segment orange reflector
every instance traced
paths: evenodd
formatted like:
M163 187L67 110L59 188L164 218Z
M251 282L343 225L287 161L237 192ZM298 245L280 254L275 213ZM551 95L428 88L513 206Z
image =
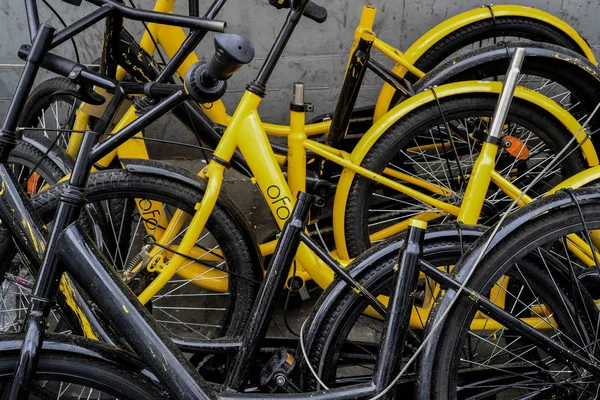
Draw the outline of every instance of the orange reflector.
M506 136L502 139L505 143L505 150L511 155L516 158L520 160L526 160L529 158L530 154L529 150L525 144L520 140L514 137L510 136ZM506 146L506 142L510 142L510 146Z
M37 191L38 184L40 177L39 173L33 172L27 182L27 194L32 195L34 195Z

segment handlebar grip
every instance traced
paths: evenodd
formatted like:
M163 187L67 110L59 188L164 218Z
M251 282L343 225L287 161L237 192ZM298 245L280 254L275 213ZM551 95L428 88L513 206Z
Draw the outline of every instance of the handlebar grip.
M42 62L42 67L50 71L58 74L62 76L68 76L71 71L77 66L80 65L75 62L68 59L51 53L47 53L44 58ZM22 45L19 50L18 53L19 58L26 61L31 49L31 45Z
M303 15L309 18L318 23L322 23L326 21L328 14L327 9L317 4L310 0L303 14ZM278 9L286 8L290 8L290 0L269 0L269 3L273 6Z
M254 49L250 41L240 35L234 34L221 34L215 36L214 42L215 46L215 52L209 61L205 72L209 77L215 80L222 81L229 79L241 66L250 62L254 56Z
M310 0L303 14L305 16L309 18L318 23L322 23L326 21L328 16L327 9L311 1Z

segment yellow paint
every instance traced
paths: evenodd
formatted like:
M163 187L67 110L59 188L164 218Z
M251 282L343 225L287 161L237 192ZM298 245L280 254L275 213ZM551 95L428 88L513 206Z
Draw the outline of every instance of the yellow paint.
M224 169L224 166L213 161L211 161L208 167L207 175L209 179L206 191L201 201L199 209L193 217L177 249L178 253L188 254L194 246L196 241L200 235L216 203L221 187ZM186 260L182 255L175 254L166 266L158 271L158 275L146 288L138 297L141 302L145 304L164 287L164 286L179 270L182 265Z
M439 195L449 197L455 194L451 190L447 188L416 177L412 175L406 174L391 168L385 168L382 175L387 175L393 178L405 181L406 182L415 185Z
M79 318L80 326L85 337L98 340L99 339L93 330L88 319L86 317L83 311L78 307L77 302L75 298L75 293L73 289L73 284L70 279L67 275L63 275L60 281L59 285L59 289L65 297L66 302L69 307L75 314Z
M125 312L128 313L129 313L129 312L125 305L122 306L122 307Z
M479 219L491 179L492 172L495 167L495 159L498 149L497 145L485 142L482 147L481 151L474 164L472 173L465 192L458 217L458 221L470 225L477 224Z
M409 226L419 228L425 230L427 227L427 222L419 219L413 218L412 217L409 221Z
M369 238L371 242L374 242L386 239L394 235L405 231L408 227L409 220L406 220L399 222L371 234L370 234ZM443 216L443 214L435 212L424 212L412 218L417 219L424 221L430 221L434 220Z

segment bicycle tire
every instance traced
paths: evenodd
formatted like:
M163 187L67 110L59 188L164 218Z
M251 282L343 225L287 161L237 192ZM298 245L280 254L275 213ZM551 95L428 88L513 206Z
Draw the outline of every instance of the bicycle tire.
M206 225L206 231L211 234L222 253L222 258L234 275L229 275L228 299L221 319L222 324L211 331L218 336L234 336L240 333L250 312L257 287L254 271L252 251L249 247L237 221L232 218L232 214L224 203L219 200ZM97 204L101 201L137 199L157 201L182 210L193 215L195 206L203 195L203 190L168 178L123 170L108 170L91 174L86 190L86 199L88 204ZM65 184L61 183L41 192L32 198L32 203L45 223L49 223L53 219L59 202L60 194ZM7 230L0 230L0 250L5 256L0 263L0 274L3 278L12 266L16 249ZM132 244L139 234L142 218L138 218L138 227L133 232ZM135 252L129 251L123 264L135 258ZM91 232L90 223L82 222ZM159 218L153 214L146 219ZM181 296L186 292L176 292ZM169 298L164 300L168 304Z
M73 165L72 159L67 155L65 151L57 147L52 147L52 142L46 138L41 137L34 139L43 145L43 148L52 148L48 154L34 145L23 140L19 140L17 145L9 155L8 163L27 194L32 195L36 193L47 184L52 185L56 183L65 176ZM59 158L59 162L55 161L55 158Z
M596 342L598 318L598 310L589 294L572 274L575 258L553 255L553 246L564 247L564 235L583 231L579 208L570 206L552 209L546 213L524 223L520 227L488 249L476 267L467 285L477 293L485 295L500 277L513 271L514 276L530 269L532 278L529 282L532 287L545 287L545 314L554 317L556 325L571 331L561 335L569 335L570 340L563 340L560 333L551 330L548 334L572 350L589 359L596 360L597 354L593 349L587 354L588 344ZM476 311L475 302L462 296L453 306L439 330L440 336L433 359L433 377L431 381L432 399L454 399L469 395L487 395L486 390L492 390L493 384L489 382L468 381L469 372L485 374L485 366L493 367L496 378L507 375L501 364L502 360L501 346L497 344L496 361L487 363L479 361L463 370L464 375L458 377L459 361L467 336L467 327ZM535 393L521 393L542 385L544 398L575 395L573 386L591 384L593 394L597 391L598 380L590 376L582 383L576 379L559 382L561 369L560 362L549 357L541 359L535 350L527 349L520 343L521 355L529 353L524 361L510 355L511 359L524 363L526 367L534 368L526 362L535 359L535 368L547 366L557 374L548 371L540 372L538 379L546 379L540 383L512 382L512 387L505 387L508 396L531 395ZM600 207L596 204L581 204L581 211L588 229L598 229L600 225ZM456 265L455 272L457 277L480 253L476 244L469 251L470 255ZM457 396L457 379L461 380L462 396ZM565 372L576 374L582 369L570 367ZM485 235L479 242L480 246L488 241ZM503 396L496 386L495 395ZM557 393L550 391L555 383ZM504 367L508 372L511 360ZM576 389L587 391L586 387Z
M344 359L342 348L351 333L352 328L356 326L359 318L364 318L355 334L361 337L365 343L379 332L376 327L369 326L373 321L371 317L362 316L363 312L367 306L367 302L350 287L345 287L343 294L337 295L333 303L329 302L327 297L335 285L330 285L316 303L314 309L318 310L325 301L327 301L326 315L319 319L319 325L310 329L317 334L308 344L307 350L308 360L319 375L322 381L330 387L334 387L338 371L338 367ZM423 248L423 258L436 266L453 265L484 231L484 227L471 227L468 234L455 226L448 228L438 225L429 231L448 229L455 231L455 235L451 237L426 239ZM362 254L352 263L348 271L362 286L372 294L377 295L382 292L382 288L387 288L391 285L398 256L397 252L386 254L383 258L372 261L372 268L365 268L359 275L353 274L352 266L364 259L370 257L380 249L389 245L393 242L404 240L404 234L373 247ZM307 381L311 390L316 390L316 381L310 372L307 372ZM368 369L369 367L348 364L341 367L342 368ZM314 311L306 322L309 327L312 323L314 316ZM368 347L361 341L359 350L368 351ZM376 333L365 332L365 327L372 327ZM375 342L372 347L378 348L379 343ZM475 228L480 234L472 233ZM373 361L369 359L366 363Z
M525 17L507 16L473 22L462 27L452 32L437 42L421 55L414 64L417 68L426 73L457 51L468 46L487 39L506 37L521 37L528 40L554 44L569 49L583 55L582 49L561 30L543 22Z
M523 47L526 52L518 84L550 97L567 110L579 121L584 121L594 110L600 100L600 71L597 66L575 52L559 46L543 43L508 43L504 45L492 45L460 55L438 65L412 87L416 93L430 87L467 80L501 80L507 71L511 55L517 47ZM600 117L597 113L590 123L592 135L600 126Z
M443 125L437 102L431 102L415 110L402 118L393 125L375 142L361 162L361 166L373 172L380 173L399 155L407 160L406 152L411 143L415 143L421 132L431 128L438 122ZM348 192L344 218L344 233L349 256L354 258L369 247L369 207L374 198L375 182L355 174ZM550 155L555 155L566 146L572 135L562 124L537 105L515 98L509 110L507 121L516 121L543 141ZM495 108L497 95L479 93L475 94L447 97L438 100L448 122L452 122L452 116L491 116ZM580 151L572 151L563 162L561 172L563 179L583 170L586 164ZM472 154L468 162L473 161L476 155ZM494 208L490 212L490 217L493 217Z
M144 399L163 399L168 398L163 389L142 375L141 371L134 371L127 369L120 365L81 355L45 351L41 351L34 376L34 381L30 388L31 392L30 398L62 398L63 393L68 399L79 394L79 387L84 386L81 390L88 394L87 387L91 396L94 389L98 391L98 395L104 394L115 398L135 400ZM1 354L0 359L0 390L4 390L12 380L18 359L18 354ZM77 386L67 389L62 386L56 387L51 383L55 378L59 382ZM44 381L44 387L36 381ZM76 389L77 393L71 392ZM57 388L58 393L54 393Z

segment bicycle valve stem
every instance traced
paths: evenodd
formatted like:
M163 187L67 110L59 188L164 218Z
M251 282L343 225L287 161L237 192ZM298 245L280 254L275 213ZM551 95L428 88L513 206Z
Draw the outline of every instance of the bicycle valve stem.
M491 136L495 138L501 138L502 136L503 128L514 93L522 64L526 53L523 48L517 48L514 53L507 71L500 96L497 103L491 126L488 133Z
M304 106L304 84L299 82L295 82L293 88L293 95L292 104L300 106Z

